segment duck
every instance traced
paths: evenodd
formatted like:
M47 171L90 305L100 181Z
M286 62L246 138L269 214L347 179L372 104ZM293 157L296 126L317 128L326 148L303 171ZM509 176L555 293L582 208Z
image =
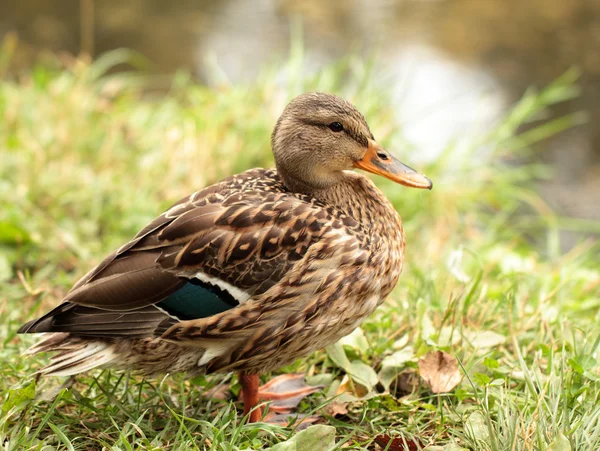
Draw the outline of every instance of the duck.
M369 177L353 169L360 169L408 187L432 189L432 180L401 162L377 143L363 115L349 102L329 93L312 92L299 95L286 106L272 131L271 142L275 168L254 168L227 178L183 198L146 225L133 238L105 258L78 281L55 309L21 326L19 334L44 333L43 338L26 352L31 355L51 351L51 361L37 373L50 376L70 376L95 369L113 368L136 371L146 375L183 372L190 375L238 372L246 421L255 422L262 420L261 393L280 400L312 393L313 387L274 390L272 386L261 389L259 376L289 364L335 342L349 334L387 298L399 279L404 258L405 240L401 219L395 208Z

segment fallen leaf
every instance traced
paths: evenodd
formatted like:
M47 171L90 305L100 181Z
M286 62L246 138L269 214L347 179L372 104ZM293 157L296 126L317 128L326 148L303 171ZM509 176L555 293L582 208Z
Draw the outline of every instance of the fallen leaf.
M399 350L403 348L409 343L410 339L410 335L409 334L405 334L393 343L392 348L395 349Z
M450 391L456 387L460 382L462 378L456 358L447 353L440 351L431 351L426 356L419 360L418 365L420 374L423 379L430 387L433 393L445 393Z
M468 449L460 446L455 443L452 443L448 444L443 447L443 451L469 451Z
M311 376L306 376L305 378L306 384L316 386L318 385L327 387L331 385L335 378L333 374L329 373L321 373Z
M374 369L370 366L363 362L359 360L353 360L347 370L347 372L353 380L367 388L367 391L371 391L378 382L378 378L376 373Z
M324 410L326 414L334 418L348 414L348 402L340 402L334 401L325 406Z
M482 413L478 411L474 411L466 420L465 425L465 429L468 435L470 435L474 440L479 441L483 443L488 443L490 438L489 434L489 430L487 426L486 421Z
M493 331L473 331L465 335L473 347L477 349L487 349L495 347L506 342L506 336L497 333Z
M401 437L391 437L387 434L381 434L376 436L374 440L377 445L384 449L388 451L418 451L422 449L422 444L414 439L412 439L400 436Z
M559 433L552 442L547 449L547 451L571 451L571 445L567 437L561 433Z
M362 354L364 354L369 350L369 345L367 340L362 329L358 327L350 334L340 339L339 342L342 346L347 346L358 351Z
M337 399L340 399L344 401L354 401L364 397L369 393L369 389L363 385L357 382L352 380L348 375L345 375L342 380L335 393L336 396L341 396ZM352 397L343 396L348 394Z
M350 361L346 355L342 345L338 342L326 347L326 352L329 357L338 367L343 369L347 371L350 366Z
M405 366L406 362L410 361L414 356L414 351L412 347L409 346L401 350L393 353L393 354L384 358L381 365L381 369L378 375L379 380L386 390L389 390L390 385L397 377L399 373Z
M414 392L418 388L420 383L419 378L414 369L409 369L399 374L395 381L395 396L404 396Z
M335 447L335 434L336 430L334 426L320 425L313 425L296 434L290 439L275 445L267 450L274 451L303 451L326 450Z
M439 346L446 346L457 345L461 342L462 338L460 333L455 326L445 326L440 329L438 333L437 342Z

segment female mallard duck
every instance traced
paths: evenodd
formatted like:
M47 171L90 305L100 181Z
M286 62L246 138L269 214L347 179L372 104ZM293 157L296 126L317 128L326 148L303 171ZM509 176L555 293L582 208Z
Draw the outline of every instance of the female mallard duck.
M30 353L57 351L50 364L40 372L49 375L71 375L95 368L114 367L139 370L145 373L177 372L204 373L235 371L240 372L246 413L252 410L249 421L258 421L258 374L275 369L330 344L353 331L390 294L401 272L405 242L399 214L369 178L350 170L357 167L407 186L430 189L433 185L427 177L409 168L377 144L363 116L349 102L327 93L306 93L294 99L283 111L271 136L276 169L252 169L201 190L179 201L76 283L59 307L21 327L19 333L55 332L31 348Z

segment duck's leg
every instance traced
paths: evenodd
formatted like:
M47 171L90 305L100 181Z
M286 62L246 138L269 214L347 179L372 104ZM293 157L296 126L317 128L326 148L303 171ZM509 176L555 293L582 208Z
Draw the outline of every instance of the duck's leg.
M259 377L257 374L247 375L239 374L239 379L242 386L242 393L244 408L243 414L246 415L250 413L248 420L249 424L260 421L262 417L262 411L260 407L258 407L259 397Z
M305 383L303 374L282 375L274 378L264 385L259 388L259 378L257 374L247 375L239 374L239 379L242 386L242 397L244 405L244 415L250 414L247 422L259 422L262 418L262 410L257 406L260 401L271 401L269 408L270 412L263 421L279 424L283 422L287 423L285 415L291 413L303 398L323 388L319 386L310 386ZM309 422L314 421L311 416Z

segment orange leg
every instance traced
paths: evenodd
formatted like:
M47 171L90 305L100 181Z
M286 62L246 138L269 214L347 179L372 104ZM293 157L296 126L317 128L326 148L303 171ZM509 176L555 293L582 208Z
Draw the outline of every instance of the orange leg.
M262 417L262 410L258 407L259 397L259 378L258 374L246 375L239 374L239 379L242 386L242 393L244 408L243 414L246 415L250 413L248 420L249 424L260 421Z
M242 386L242 398L244 406L243 415L250 413L247 421L251 423L261 421L263 414L262 409L257 405L262 401L271 401L269 409L269 413L263 421L273 423L279 423L287 417L277 414L288 414L292 413L301 400L307 396L321 389L323 387L314 386L310 386L305 383L303 374L282 375L273 379L261 387L259 387L259 378L257 374L246 375L238 374L239 380ZM312 422L319 417L307 417L306 420Z

